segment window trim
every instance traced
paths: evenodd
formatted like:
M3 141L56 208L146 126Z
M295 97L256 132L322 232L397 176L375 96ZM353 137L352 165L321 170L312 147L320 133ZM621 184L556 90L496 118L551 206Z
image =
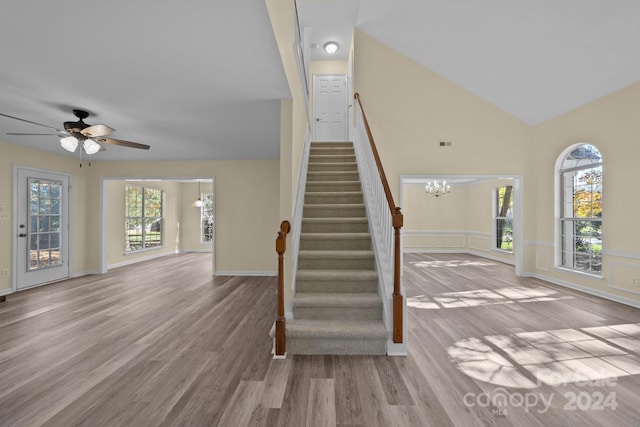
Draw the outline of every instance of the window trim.
M125 214L124 219L125 245L124 254L126 255L165 248L164 247L164 214L165 192L164 190L136 184L125 184ZM141 219L141 247L138 249L127 248L127 224L129 218L137 218ZM127 216L127 196L128 188L132 187L140 188L142 196L141 202L142 208L142 217ZM160 192L160 217L149 217L145 216L145 190L151 190ZM146 232L146 224L149 219L153 220L154 222L159 220L161 225L160 230L160 241L158 245L147 247L145 238Z
M199 225L200 231L200 244L205 245L212 245L215 238L215 196L213 191L209 192L210 193L203 192L200 194L200 198L204 203L200 210L200 221ZM204 220L205 218L203 214L206 206L207 200L211 200L210 201L212 205L212 210L213 214L211 215L212 221L211 240L207 241L204 240L205 235L204 226Z
M509 185L502 185L498 187L494 187L492 191L493 197L492 196L493 229L492 250L508 254L514 254L515 240L513 230L515 226L515 222L514 218L515 212L515 186L511 184ZM512 228L512 250L497 248L497 234L498 230L497 223L499 219L506 220L511 220ZM498 205L499 189L507 187L511 187L511 194L510 201L512 213L512 217L498 217Z
M590 270L588 271L563 264L563 228L565 220L564 213L564 174L572 172L600 167L602 171L604 182L604 164L602 152L596 145L588 142L580 142L571 145L563 150L557 158L554 170L554 223L555 227L554 232L554 267L556 270L580 274L594 278L603 278L603 270L597 271ZM562 167L568 155L577 148L584 145L593 146L601 156L599 162L588 165L565 168ZM599 221L604 224L604 208L600 217L595 220L592 216L587 219L578 219L578 217L566 217L570 221ZM601 182L601 200L604 206L603 188Z

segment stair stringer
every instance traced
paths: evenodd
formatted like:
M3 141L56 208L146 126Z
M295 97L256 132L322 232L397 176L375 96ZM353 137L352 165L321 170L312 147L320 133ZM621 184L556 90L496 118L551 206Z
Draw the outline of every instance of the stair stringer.
M306 185L311 143L311 134L310 129L307 125L305 136L298 179L298 185L295 198L292 222L290 261L292 266L290 280L291 293L292 297L285 305L285 319L293 319L293 297L296 292L296 277L298 262L304 203Z

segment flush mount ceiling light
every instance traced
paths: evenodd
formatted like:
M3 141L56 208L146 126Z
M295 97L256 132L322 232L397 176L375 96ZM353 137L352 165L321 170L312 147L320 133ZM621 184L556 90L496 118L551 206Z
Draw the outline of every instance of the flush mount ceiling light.
M337 42L333 41L328 41L330 42L325 43L324 48L325 51L330 54L335 54L339 48L339 46Z

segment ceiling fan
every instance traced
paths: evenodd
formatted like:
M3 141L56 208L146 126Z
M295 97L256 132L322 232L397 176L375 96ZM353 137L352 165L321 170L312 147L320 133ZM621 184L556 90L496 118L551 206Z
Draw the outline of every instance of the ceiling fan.
M1 113L0 116L2 116L21 121L52 129L57 133L40 134L42 133L7 133L7 135L50 135L60 137L61 146L66 150L74 153L79 144L82 143L82 150L88 154L93 154L103 149L101 143L148 150L150 147L149 145L123 140L103 137L115 131L116 130L103 124L90 125L82 121L90 116L86 110L74 109L73 113L79 120L74 122L68 121L63 123L63 130L47 125Z

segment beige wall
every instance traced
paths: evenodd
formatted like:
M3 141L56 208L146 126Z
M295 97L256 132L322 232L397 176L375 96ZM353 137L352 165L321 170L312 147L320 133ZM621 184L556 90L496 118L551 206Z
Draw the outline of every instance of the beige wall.
M273 237L278 228L279 192L279 161L163 161L133 162L95 162L91 169L90 178L91 187L99 188L102 179L130 177L143 178L176 178L211 177L216 179L216 232L215 236L216 260L216 273L245 273L276 272ZM92 270L99 270L99 256L97 247L91 246L88 250L94 262L87 267ZM90 193L88 201L94 210L99 210L99 194ZM99 231L92 229L88 231L88 237L98 239Z
M107 264L109 268L134 262L136 260L176 253L180 250L179 232L182 221L179 214L182 201L182 197L180 193L180 184L172 181L152 182L137 181L109 180L104 184L108 202L105 208L106 244L106 250ZM125 248L126 244L124 231L125 223L125 189L126 185L136 185L164 191L163 200L163 243L161 247L126 253Z
M281 151L280 174L280 215L278 223L283 220L292 220L296 193L297 193L305 136L309 126L309 110L307 106L307 100L299 72L295 47L295 5L293 0L265 0L274 33L291 94L291 100L283 100L281 108ZM285 303L289 304L292 299L291 278L293 274L292 268L291 249L285 255ZM275 232L272 237L275 241ZM290 237L287 243L291 244Z
M309 67L310 68L309 72L310 76L308 81L310 85L309 103L310 113L312 118L315 117L315 101L314 96L315 76L323 74L348 75L348 60L324 60L322 61L311 61ZM311 120L311 134L315 136L315 120Z
M534 127L533 140L529 152L530 160L537 172L533 195L527 202L531 211L530 221L535 222L535 234L527 246L528 269L538 275L560 281L574 283L602 292L640 301L640 289L632 283L634 278L640 278L640 228L637 223L640 204L636 189L640 179L640 169L636 163L640 155L640 103L640 82ZM583 142L595 145L603 155L603 278L595 278L569 273L554 268L554 168L559 155L570 145Z
M637 224L640 199L633 196L634 186L640 179L640 170L635 163L640 153L640 126L638 102L640 98L640 82L537 126L529 126L360 31L355 32L355 90L360 93L394 196L398 201L399 175L516 175L522 177L523 225L524 242L522 273L633 304L640 304L640 262L640 228ZM604 245L604 262L601 278L561 269L556 267L555 253L554 170L557 158L568 146L581 142L591 143L598 147L604 157ZM439 141L452 141L452 147L439 147Z
M87 206L81 201L86 200L88 188L87 184L88 168L86 163L81 169L79 160L75 158L0 142L0 214L8 213L8 218L0 221L0 269L7 269L10 274L6 277L0 276L0 294L10 292L13 269L12 243L15 236L13 228L13 166L22 166L37 169L41 169L70 175L72 188L70 194L72 202L71 213L74 229L71 238L70 244L73 251L71 255L71 272L82 271L88 259L84 250L85 244L84 230L87 226Z
M80 169L78 159L0 142L0 207L9 214L9 220L0 220L0 269L9 269L11 277L0 277L0 293L10 292L13 263L12 249L13 179L13 166L17 165L70 174L72 184L71 195L72 235L71 246L71 273L75 275L100 271L101 264L100 255L101 229L97 218L101 218L101 185L103 179L134 177L143 178L173 178L216 177L216 271L221 273L232 272L261 274L266 273L273 274L277 269L274 248L275 235L279 224L279 161L221 161L107 162L93 161L90 168L86 163ZM118 256L122 257L122 245L118 242L108 247L109 263L118 262ZM171 251L175 251L176 233L168 237L171 242ZM174 222L179 218L180 212L171 212L170 222ZM113 208L122 216L124 208ZM117 196L118 204L124 199ZM138 255L124 257L129 260ZM111 224L112 229L121 225ZM105 218L111 215L105 212Z
M404 184L402 188L402 207L404 218L403 250L410 252L467 252L485 256L511 263L515 262L514 254L493 249L493 192L499 187L513 184L513 179L491 179L462 184L453 184L451 193L445 197L428 197L425 193L424 184Z
M485 101L360 31L355 31L355 61L354 83L356 92L360 94L395 200L398 198L400 174L416 175L427 174L464 175L526 175L527 148L531 141L531 128L527 125ZM439 146L439 141L452 141L452 146L443 148Z
M180 209L179 216L180 220L179 235L179 250L186 252L194 251L197 252L211 252L213 248L211 243L201 243L201 227L200 220L201 210L192 206L193 201L195 201L199 192L205 193L209 193L213 192L213 187L211 183L204 182L200 184L200 191L197 183L189 183L181 182L179 190L181 199L179 203ZM214 195L214 219L215 217L215 193Z

